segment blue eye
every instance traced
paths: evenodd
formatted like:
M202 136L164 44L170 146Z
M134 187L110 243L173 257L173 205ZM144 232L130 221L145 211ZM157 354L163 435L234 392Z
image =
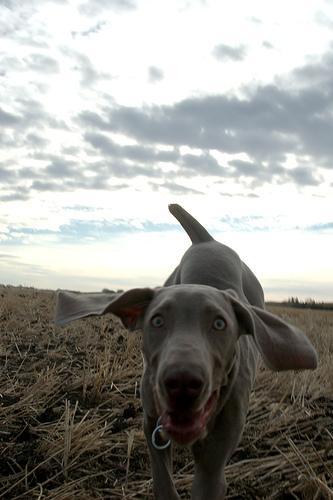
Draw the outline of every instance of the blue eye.
M224 330L226 327L226 323L224 319L220 317L219 317L214 320L213 327L216 330Z
M164 320L162 316L160 315L156 315L151 319L151 323L153 327L159 328L163 326L164 324Z

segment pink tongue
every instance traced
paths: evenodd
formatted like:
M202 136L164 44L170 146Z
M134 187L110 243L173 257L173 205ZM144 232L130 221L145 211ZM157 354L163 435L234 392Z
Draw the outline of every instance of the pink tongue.
M200 410L191 414L171 412L166 411L161 417L161 423L164 429L174 440L180 444L188 444L196 440L203 433L207 419L217 398L216 390L209 398L204 407Z
M190 416L186 415L179 415L167 413L164 413L161 419L161 422L166 432L175 437L177 441L185 442L192 439L193 437L201 432L204 426L203 411L200 411Z

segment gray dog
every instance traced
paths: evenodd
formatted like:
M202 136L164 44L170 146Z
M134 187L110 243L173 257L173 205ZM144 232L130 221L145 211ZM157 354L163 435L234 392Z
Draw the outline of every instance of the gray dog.
M170 205L169 210L177 219L191 238L192 244L162 288L139 288L120 293L92 293L58 292L56 323L61 325L85 316L112 313L119 316L127 329L143 329L144 372L142 379L142 400L144 411L144 428L150 454L155 495L157 499L172 500L179 498L172 479L170 442L191 446L195 462L195 471L191 497L196 500L219 500L225 498L226 488L224 468L238 444L241 437L247 413L250 393L254 380L259 353L270 370L314 369L317 365L317 355L311 343L301 331L265 310L263 291L259 282L252 272L232 249L216 241L194 218L178 205Z

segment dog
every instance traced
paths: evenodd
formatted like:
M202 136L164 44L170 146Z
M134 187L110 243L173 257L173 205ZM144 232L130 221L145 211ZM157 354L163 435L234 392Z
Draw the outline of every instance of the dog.
M239 443L245 423L251 389L253 385L260 355L266 366L274 371L285 370L316 369L317 355L315 349L302 331L265 310L264 293L258 280L248 267L232 249L216 241L203 226L179 205L173 204L168 208L187 232L192 242L179 264L161 288L136 288L120 293L93 293L57 292L56 323L62 325L74 320L93 315L116 314L129 330L143 329L144 371L141 384L141 394L144 413L144 429L150 455L155 498L159 500L174 500L179 498L172 479L171 462L171 448L173 442L192 448L195 465L192 493L192 500L223 500L226 494L225 466Z

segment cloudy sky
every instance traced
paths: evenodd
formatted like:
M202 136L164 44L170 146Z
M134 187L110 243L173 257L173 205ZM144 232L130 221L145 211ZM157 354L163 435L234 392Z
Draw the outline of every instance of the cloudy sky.
M0 283L45 288L67 288L85 291L162 284L190 242L167 211L168 203L179 203L197 217L219 241L233 247L260 278L269 300L292 297L333 300L332 244L333 240L333 0L310 0L276 1L167 0L0 0L0 152Z

